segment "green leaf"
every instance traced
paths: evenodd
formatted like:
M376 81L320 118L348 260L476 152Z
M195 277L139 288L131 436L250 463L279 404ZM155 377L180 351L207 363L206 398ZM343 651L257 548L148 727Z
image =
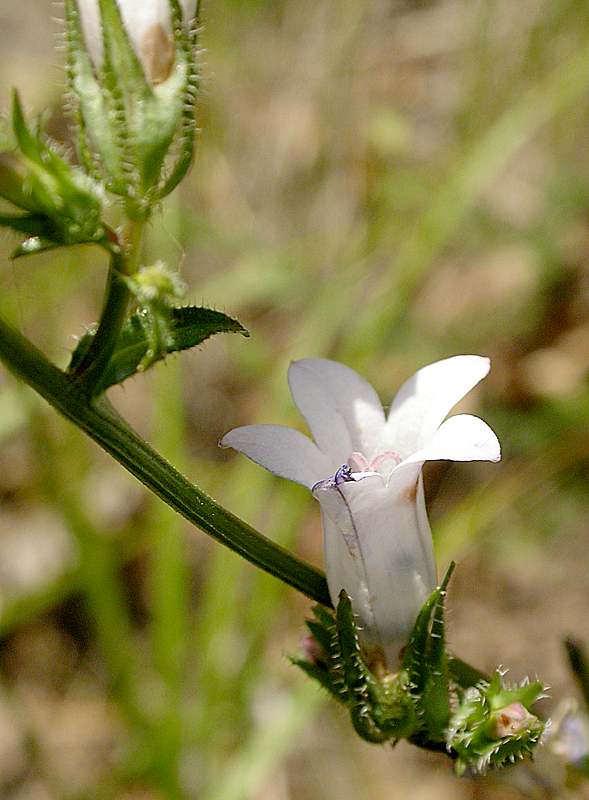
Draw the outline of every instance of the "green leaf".
M184 75L184 82L181 88L183 99L181 117L178 132L179 145L176 162L158 190L157 197L161 199L169 194L178 185L189 169L193 159L196 130L195 110L198 85L198 77L196 65L197 57L197 49L196 26L190 31L186 30L182 23L182 12L177 0L171 0L175 46L176 50L176 68L181 67Z
M235 320L220 312L208 308L187 306L179 308L171 308L164 353L159 357L162 358L168 353L189 349L201 343L214 334L224 332L235 332L249 337L248 332ZM136 313L126 322L108 367L103 377L99 391L104 391L112 385L120 383L137 372L150 344L148 334L142 321L141 313ZM95 333L89 331L80 340L73 354L69 367L69 372L74 372L89 349Z

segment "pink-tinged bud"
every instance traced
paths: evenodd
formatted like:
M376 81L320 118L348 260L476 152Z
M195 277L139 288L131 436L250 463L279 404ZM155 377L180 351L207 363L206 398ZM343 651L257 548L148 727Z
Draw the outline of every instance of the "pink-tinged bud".
M160 84L169 77L174 60L174 43L172 33L172 8L170 0L117 0L123 22L136 53L143 65L146 77L153 84ZM78 4L87 48L96 66L102 62L103 47L98 0L78 0ZM196 0L179 0L185 22L189 21L194 17L196 9Z
M528 728L530 722L535 720L536 718L528 712L522 703L518 702L514 702L496 712L494 721L495 725L494 736L500 739L519 734Z

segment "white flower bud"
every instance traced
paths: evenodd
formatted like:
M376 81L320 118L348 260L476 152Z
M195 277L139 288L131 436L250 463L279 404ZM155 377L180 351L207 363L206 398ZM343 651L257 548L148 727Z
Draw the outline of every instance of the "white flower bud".
M514 702L496 712L494 723L494 733L497 738L501 739L516 735L527 729L530 723L536 720L536 717L530 714L521 702Z
M171 5L169 0L117 0L125 27L135 50L143 65L147 79L154 84L162 83L169 76L174 58L174 46L171 29ZM96 66L101 64L103 47L98 0L78 0L78 3L87 49ZM185 21L192 20L196 9L196 0L179 0Z

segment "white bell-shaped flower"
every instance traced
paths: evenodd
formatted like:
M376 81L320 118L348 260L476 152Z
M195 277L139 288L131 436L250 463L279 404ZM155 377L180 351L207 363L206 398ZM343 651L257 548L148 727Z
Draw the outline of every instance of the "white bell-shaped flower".
M332 601L336 604L341 588L349 593L362 630L363 643L369 657L380 660L395 670L401 647L406 643L420 608L437 584L431 534L425 504L422 476L423 463L430 460L500 460L500 445L493 431L478 417L462 414L444 421L451 409L490 371L489 359L468 355L449 358L422 368L400 388L386 417L379 399L373 388L349 367L325 359L307 359L291 363L288 382L295 402L306 420L315 442L296 430L274 425L256 425L237 428L224 435L220 445L238 450L273 473L307 486L321 505L324 534L325 567Z

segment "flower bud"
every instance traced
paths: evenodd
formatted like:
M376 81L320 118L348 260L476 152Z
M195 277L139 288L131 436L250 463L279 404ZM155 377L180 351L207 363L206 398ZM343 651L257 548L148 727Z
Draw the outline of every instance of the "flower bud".
M489 683L483 682L464 691L458 699L458 703L452 714L446 737L448 747L457 753L456 769L459 775L469 771L472 775L484 773L490 768L506 766L531 754L541 739L547 724L528 710L538 700L546 696L543 685L539 681L531 682L525 680L518 684L509 685L505 683L502 672L496 671Z
M123 23L136 53L142 64L147 78L153 84L160 84L169 77L173 65L175 49L172 31L171 0L117 0ZM78 0L79 8L84 36L88 50L96 66L100 66L103 58L103 40L99 7L99 0ZM188 21L194 17L196 9L196 0L180 0L183 18Z
M526 729L530 723L535 722L535 717L528 712L521 702L515 702L495 712L492 724L492 733L495 739L503 739L520 733Z
M196 0L69 0L65 0L66 35L68 58L67 62L72 110L77 127L79 156L87 172L103 180L109 191L125 198L127 215L131 218L146 219L155 204L172 191L188 171L192 160L195 134L196 72L196 40L191 17L196 11Z
M168 269L162 261L158 261L154 265L142 267L132 278L127 278L127 282L131 290L141 304L165 304L183 296L186 290L186 286L177 274Z

